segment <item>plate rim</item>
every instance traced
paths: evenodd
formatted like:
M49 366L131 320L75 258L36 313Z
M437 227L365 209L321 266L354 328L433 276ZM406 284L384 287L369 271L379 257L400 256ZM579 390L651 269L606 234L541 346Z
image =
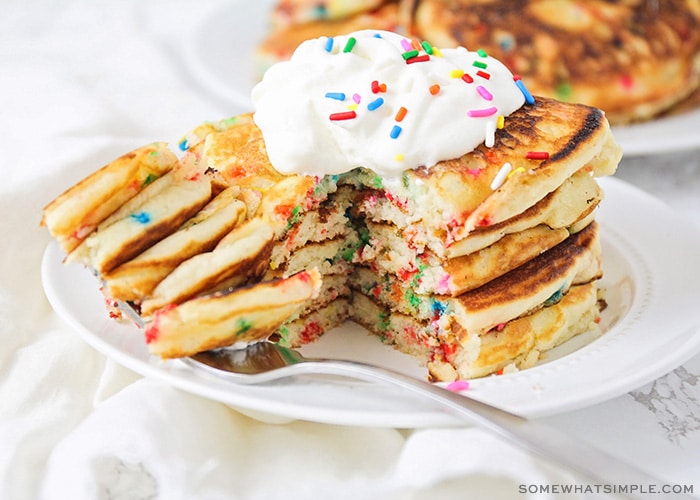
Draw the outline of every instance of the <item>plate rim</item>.
M174 360L165 362L151 358L145 361L127 353L111 343L102 334L87 327L80 318L66 308L56 274L58 270L85 273L89 271L74 264L66 266L61 262L61 251L55 241L51 241L44 252L41 272L44 291L51 305L61 318L78 332L84 340L99 352L137 373L156 379L194 394L224 403L244 412L252 412L259 419L296 419L343 425L408 428L454 425L460 420L443 412L435 406L418 404L414 398L407 396L406 400L412 405L409 412L360 408L350 411L340 408L320 408L284 399L271 401L260 396L257 386L240 386L192 372L181 362ZM528 417L548 416L589 406L623 395L675 369L700 351L700 325L689 318L677 317L668 325L657 325L659 318L647 328L663 326L674 332L672 336L685 349L651 365L647 370L609 380L604 388L592 386L582 387L566 401L539 400L518 408L518 413ZM632 209L650 217L653 212L657 221L673 220L673 228L685 222L672 209L647 193L617 178L598 179L607 195L604 203L618 206L631 203ZM668 276L661 276L652 269L646 270L636 270L635 284L639 283L647 272L651 281L649 290L639 290L639 297L632 301L628 314L636 314L636 318L628 318L612 328L626 328L628 336L643 318L651 314L650 308L660 307L654 303L669 287ZM507 376L489 378L491 385L509 385L518 390L518 384L537 383L544 371L537 367L519 372L520 380ZM552 361L551 365L561 370L577 356L601 356L592 351L602 348L592 343L561 360ZM700 249L700 231L692 230L684 234L683 248L691 247L696 251ZM117 325L104 311L98 328L108 328L110 332L124 328L138 331L135 326ZM472 381L471 397L498 404L478 393L481 386L488 386L487 378ZM700 269L693 290L685 290L685 302L700 298ZM99 292L97 280L93 290L77 292L82 294ZM632 230L638 232L643 223L641 216ZM375 386L368 393L384 390ZM602 225L605 229L605 212L602 212ZM144 342L140 335L137 342Z

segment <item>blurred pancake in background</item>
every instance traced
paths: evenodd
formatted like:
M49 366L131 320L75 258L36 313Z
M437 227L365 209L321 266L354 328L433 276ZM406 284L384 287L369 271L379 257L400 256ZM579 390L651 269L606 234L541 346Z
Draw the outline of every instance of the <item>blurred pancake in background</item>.
M260 72L273 63L288 58L301 40L311 37L329 36L364 28L391 29L443 47L464 46L472 50L483 49L506 64L512 72L520 75L533 94L595 106L604 110L613 125L644 121L665 113L686 99L700 86L700 0L629 1L533 0L400 0L386 3L365 1L355 3L342 11L325 6L326 17L287 16L285 23L280 22L280 13L288 2L283 2L273 9L270 34L261 44L256 55ZM696 107L700 98L681 104L684 111Z

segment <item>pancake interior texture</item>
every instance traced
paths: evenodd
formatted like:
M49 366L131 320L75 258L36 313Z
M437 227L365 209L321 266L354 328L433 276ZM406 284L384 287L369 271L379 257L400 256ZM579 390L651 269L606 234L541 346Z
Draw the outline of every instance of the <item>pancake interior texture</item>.
M108 303L127 304L138 312L151 354L167 359L269 338L293 347L312 342L339 324L351 319L425 366L428 379L446 382L531 367L546 351L582 332L595 331L605 300L598 283L602 275L599 228L594 215L604 196L595 178L613 174L621 156L604 113L596 108L531 95L510 76L504 83L522 102L494 127L480 125L486 137L458 156L416 166L382 174L360 165L338 173L283 172L272 164L268 139L257 115L246 114L196 127L184 137L179 156L158 144L137 150L96 171L45 207L43 222L67 254L67 261L85 265L97 274ZM461 76L442 82L441 93L425 92L426 99L449 98L452 86L489 97L488 79L481 75L482 91ZM468 55L498 76L500 69L488 55L444 51L445 62ZM380 34L388 45L408 40L386 31ZM417 53L438 60L436 47L424 47ZM389 82L382 101L388 109L394 96ZM362 45L372 34L359 32L350 37ZM395 124L396 107L382 117ZM347 40L337 36L336 42L347 48ZM328 47L327 39L310 41ZM107 174L120 181L104 182ZM109 202L109 210L94 211ZM400 121L406 129L414 122Z

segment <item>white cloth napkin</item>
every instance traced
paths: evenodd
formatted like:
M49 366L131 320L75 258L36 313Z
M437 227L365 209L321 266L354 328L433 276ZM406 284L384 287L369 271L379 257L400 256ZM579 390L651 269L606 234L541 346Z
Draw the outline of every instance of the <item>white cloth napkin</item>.
M93 350L54 314L42 293L40 261L49 236L39 223L42 206L88 173L134 147L156 140L177 141L181 134L203 121L219 119L235 113L196 87L180 61L176 49L197 22L225 2L166 1L62 2L13 0L4 2L0 22L0 139L2 146L0 198L0 343L0 499L35 499L291 499L548 498L517 491L520 484L563 482L571 479L477 428L402 430L355 428L300 422L278 425L256 421L225 406L140 377Z

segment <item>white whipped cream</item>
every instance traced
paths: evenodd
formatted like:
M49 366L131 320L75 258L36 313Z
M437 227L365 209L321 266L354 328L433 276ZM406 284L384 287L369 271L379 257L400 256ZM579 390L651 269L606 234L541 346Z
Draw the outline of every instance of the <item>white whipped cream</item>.
M509 70L499 61L480 51L472 52L464 48L436 49L425 43L419 44L397 34L384 31L366 30L332 38L322 37L301 43L289 61L279 63L270 68L251 93L255 108L254 120L262 131L269 157L274 167L282 173L300 173L314 175L340 174L357 167L367 167L387 180L396 180L403 171L419 167L430 167L443 160L456 158L471 151L480 144L492 145L499 118L507 116L525 103L525 97ZM418 60L411 60L409 51L417 49Z

